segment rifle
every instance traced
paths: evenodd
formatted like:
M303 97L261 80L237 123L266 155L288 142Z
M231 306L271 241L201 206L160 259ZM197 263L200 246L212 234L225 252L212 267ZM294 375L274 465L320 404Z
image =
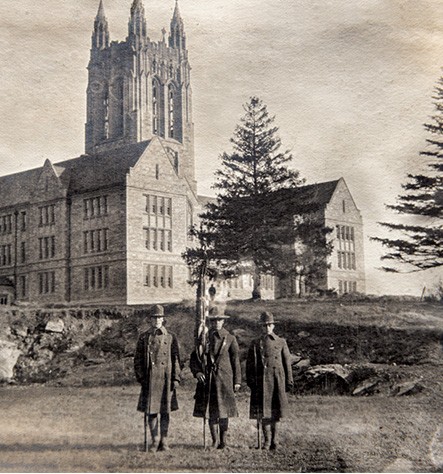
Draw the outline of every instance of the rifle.
M258 406L257 413L257 440L258 444L257 449L261 450L262 448L262 418L263 414L261 408L260 410L260 406ZM254 356L255 378L256 390L257 398L257 402L258 400L258 378L257 355L257 345L254 349Z
M147 440L147 414L145 410L144 415L144 451L146 452L148 451Z

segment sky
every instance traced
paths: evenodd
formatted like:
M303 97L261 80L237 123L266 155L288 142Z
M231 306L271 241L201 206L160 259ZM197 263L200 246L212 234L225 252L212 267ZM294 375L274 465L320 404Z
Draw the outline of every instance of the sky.
M443 274L441 270L402 275L386 274L380 270L383 247L369 240L370 236L387 235L377 221L394 221L396 217L385 205L394 204L408 173L426 171L425 159L418 154L426 148L424 125L433 113L432 95L443 65L443 2L438 0L195 0L178 0L186 31L192 78L197 181L200 194L213 195L214 172L220 165L219 154L231 150L229 140L243 112L242 105L253 95L260 96L275 119L284 147L295 156L291 165L310 183L344 178L364 219L367 292L378 294L420 294L425 286L431 292ZM48 159L55 163L84 153L84 127L86 111L87 68L92 28L99 0L24 0L13 2L0 2L0 174L8 174L40 166ZM150 40L160 40L162 27L169 28L175 0L144 0ZM126 39L131 0L103 0L112 40Z

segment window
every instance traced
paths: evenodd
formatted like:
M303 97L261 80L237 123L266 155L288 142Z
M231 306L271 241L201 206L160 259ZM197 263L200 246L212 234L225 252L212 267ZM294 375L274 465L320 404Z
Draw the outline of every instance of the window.
M38 274L39 286L39 293L42 294L54 293L55 291L55 272L53 271L51 272L46 272L40 273Z
M25 298L27 295L27 279L26 275L21 275L19 278L20 297Z
M153 129L153 133L158 135L159 133L159 88L156 80L153 81L152 94L152 106L153 126L152 124Z
M39 238L39 259L41 260L45 259L54 258L55 256L55 236L49 236L45 237Z
M342 207L343 213L346 213L346 201L344 200L342 200Z
M168 88L168 109L169 131L169 136L170 138L174 138L174 96L174 87L170 84Z
M160 171L159 164L156 164L155 171L155 176L158 181L159 179Z
M55 222L55 205L53 204L51 205L50 205L39 207L39 226L46 226L53 225Z
M152 195L145 195L146 202L145 205L145 210L148 214L148 218L149 226L143 228L143 237L144 245L147 250L151 250L165 252L172 252L172 216L172 202L171 198Z
M108 211L108 198L105 194L105 196L100 196L92 198L84 199L84 218L87 219L95 218L107 215Z
M190 229L193 227L194 223L193 207L191 202L188 199L187 201L187 206L186 223L188 235L188 239L191 240L192 240L192 236L190 235L189 234Z
M144 286L152 288L173 288L173 267L168 265L158 265L148 264L144 266L144 273L143 278Z
M21 242L20 251L20 261L21 263L25 263L26 261L26 242L24 241Z
M104 140L109 138L109 95L107 90L103 101L104 115L104 125L103 136Z
M12 246L11 244L1 245L0 260L0 266L10 266L12 263Z
M12 232L12 214L8 214L0 217L0 234L11 234Z
M99 266L89 267L84 269L84 291L92 291L104 289L109 288L109 266L105 265L106 266Z
M27 227L27 216L26 211L22 211L20 214L20 225L21 231L26 231Z
M337 252L338 260L338 268L342 268L342 258L341 256L342 252L340 251Z
M103 229L99 229L84 231L83 234L83 249L84 253L94 253L103 252L108 250L108 229L107 228Z

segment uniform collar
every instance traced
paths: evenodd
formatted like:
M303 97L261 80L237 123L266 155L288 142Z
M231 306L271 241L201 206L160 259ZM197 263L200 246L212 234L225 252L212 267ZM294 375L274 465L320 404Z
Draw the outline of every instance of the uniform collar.
M163 326L159 327L161 328L156 328L151 326L148 332L154 335L159 333L161 335L167 335L168 333L165 327Z
M269 338L273 340L276 340L277 339L277 335L276 334L272 332L271 334L267 334L263 336L264 339Z
M221 330L213 329L211 327L210 334L219 338L222 338L226 336L227 332L228 331L224 328L219 329Z

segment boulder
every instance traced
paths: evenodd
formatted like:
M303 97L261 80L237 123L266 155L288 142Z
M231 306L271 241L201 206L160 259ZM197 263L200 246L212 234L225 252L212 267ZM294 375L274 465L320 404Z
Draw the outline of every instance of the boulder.
M295 366L301 369L310 367L311 363L310 359L308 358L307 359L303 359L299 360L295 365L297 365Z
M347 382L351 372L349 369L339 364L327 364L325 365L321 365L312 367L306 371L306 374L314 378L322 376L326 374L331 374L336 376L346 381Z
M308 392L323 395L341 395L349 393L349 378L351 374L348 369L339 364L331 364L329 365L321 365L312 367L305 371L304 376L306 379L306 388Z
M379 378L370 378L366 380L357 385L357 387L353 390L352 395L357 396L367 395L372 393L376 386L379 384L380 380Z
M17 345L11 342L3 340L0 340L0 381L9 381L13 379L14 373L13 371L21 352L17 347Z
M423 390L423 386L421 385L419 381L408 381L394 386L392 392L394 396L399 396L412 395L418 393Z
M305 331L299 331L301 332L297 333L297 336L301 338L305 338L310 337L310 333Z
M46 332L63 333L64 329L64 323L62 319L58 318L53 318L55 319L50 319L47 323L45 327Z

